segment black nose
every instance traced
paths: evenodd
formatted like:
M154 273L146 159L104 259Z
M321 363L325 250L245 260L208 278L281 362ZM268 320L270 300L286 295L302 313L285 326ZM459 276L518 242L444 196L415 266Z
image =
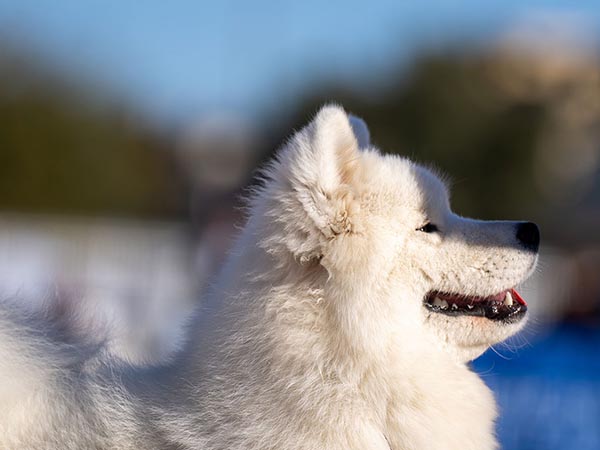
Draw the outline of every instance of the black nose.
M534 223L530 222L522 222L517 225L516 237L526 249L533 252L537 252L539 247L540 235L538 226Z

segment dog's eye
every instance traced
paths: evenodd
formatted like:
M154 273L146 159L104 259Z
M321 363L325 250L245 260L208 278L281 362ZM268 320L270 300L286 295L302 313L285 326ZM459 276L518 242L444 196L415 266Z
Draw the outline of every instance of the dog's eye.
M423 226L417 229L417 231L419 231L427 233L433 233L439 231L438 227L434 224L430 223L428 223Z

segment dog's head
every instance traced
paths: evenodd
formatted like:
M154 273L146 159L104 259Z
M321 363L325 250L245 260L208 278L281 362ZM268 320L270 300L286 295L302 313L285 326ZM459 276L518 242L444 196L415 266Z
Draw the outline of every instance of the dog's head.
M322 270L326 275L323 287L328 308L342 331L358 342L377 340L388 342L394 336L407 336L401 330L410 329L415 339L423 332L429 341L454 353L462 360L472 359L491 345L507 338L523 327L527 306L514 288L529 276L536 264L539 239L538 227L530 222L480 221L459 217L450 210L447 187L434 173L401 157L381 154L370 145L368 128L361 120L349 116L338 106L326 106L308 126L294 135L282 151L270 171L273 180L264 193L274 201L263 211L276 231L261 244L274 254L288 253L302 270Z

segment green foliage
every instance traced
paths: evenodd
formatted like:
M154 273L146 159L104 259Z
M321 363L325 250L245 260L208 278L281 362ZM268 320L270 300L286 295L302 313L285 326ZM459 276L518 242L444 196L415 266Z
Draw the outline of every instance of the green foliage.
M172 156L160 138L145 130L123 112L99 98L92 98L85 87L75 85L53 75L49 69L3 49L0 61L0 209L33 212L159 216L182 214L184 196L176 175Z

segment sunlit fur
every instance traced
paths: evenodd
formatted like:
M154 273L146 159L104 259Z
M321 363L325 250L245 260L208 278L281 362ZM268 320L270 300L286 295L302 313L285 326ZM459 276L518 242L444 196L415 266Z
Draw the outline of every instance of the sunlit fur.
M85 449L360 450L441 449L480 450L497 448L494 432L495 406L491 392L466 364L489 346L515 333L523 323L508 325L483 318L447 316L430 312L422 302L431 289L472 295L490 295L512 287L528 276L537 256L519 248L512 222L479 222L459 217L450 212L445 185L431 172L399 156L383 155L369 144L366 125L335 106L327 106L306 127L291 138L265 172L264 186L251 198L248 219L213 290L189 325L187 343L170 361L159 367L134 367L109 355L102 342L80 344L75 320L67 317L58 324L5 303L0 311L0 449ZM439 233L417 231L428 221L437 224Z

